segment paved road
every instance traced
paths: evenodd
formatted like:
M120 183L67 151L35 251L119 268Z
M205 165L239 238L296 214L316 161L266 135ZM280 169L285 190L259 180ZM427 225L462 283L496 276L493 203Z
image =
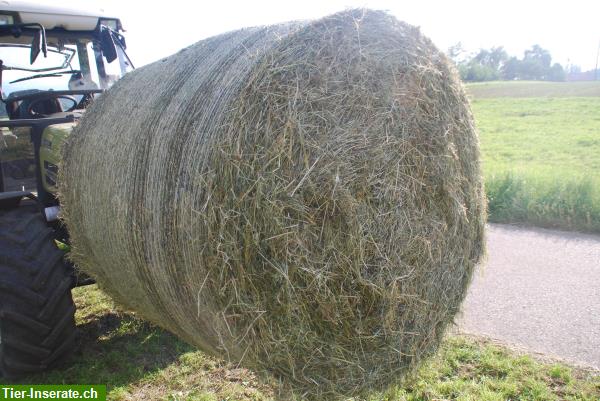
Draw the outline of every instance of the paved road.
M463 308L463 315L459 320L459 330L489 337L533 351L560 358L577 364L600 369L600 236L587 235L540 229L527 229L501 225L490 225L488 232L488 260L475 276Z

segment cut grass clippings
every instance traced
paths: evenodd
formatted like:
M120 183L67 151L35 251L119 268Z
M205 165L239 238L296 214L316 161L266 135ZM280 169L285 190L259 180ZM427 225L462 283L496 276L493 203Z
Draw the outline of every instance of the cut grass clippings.
M229 365L195 350L172 335L127 313L116 310L111 300L95 286L74 289L74 296L78 309L76 318L81 334L79 349L63 369L24 378L23 383L91 383L108 384L108 400L168 400L173 401L272 400L272 388L258 381L252 372ZM460 336L452 336L445 340L437 356L425 363L413 378L401 388L384 395L371 397L368 401L389 400L408 401L465 400L598 400L600 396L600 376L559 363L544 363L486 341Z

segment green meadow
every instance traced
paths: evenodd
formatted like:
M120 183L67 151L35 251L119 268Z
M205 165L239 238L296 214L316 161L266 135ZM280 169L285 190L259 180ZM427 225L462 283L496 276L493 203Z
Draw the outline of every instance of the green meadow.
M472 107L480 137L490 222L522 223L540 226L594 232L600 232L600 83L508 83L474 84L467 87L471 97ZM516 96L509 96L512 90Z

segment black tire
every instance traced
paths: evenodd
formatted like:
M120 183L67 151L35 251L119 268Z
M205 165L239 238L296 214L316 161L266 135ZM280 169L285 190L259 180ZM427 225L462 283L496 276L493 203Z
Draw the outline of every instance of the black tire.
M53 238L53 230L47 226L41 213L33 202L23 202L21 206L14 209L0 211L0 377L18 377L26 374L43 371L58 364L66 358L72 351L76 334L74 317L75 307L71 294L73 278L63 261L63 252L58 249Z

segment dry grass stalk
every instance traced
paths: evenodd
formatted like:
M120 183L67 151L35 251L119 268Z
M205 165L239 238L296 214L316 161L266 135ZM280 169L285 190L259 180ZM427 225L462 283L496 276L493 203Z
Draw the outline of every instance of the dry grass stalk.
M461 305L475 265L484 253L485 205L480 174L478 140L462 86L445 56L416 29L380 11L350 10L313 22L245 29L210 38L125 76L89 109L67 147L62 177L63 215L73 238L73 261L92 274L114 299L210 353L272 375L295 393L310 399L333 399L384 389L404 377L424 358L433 353Z

